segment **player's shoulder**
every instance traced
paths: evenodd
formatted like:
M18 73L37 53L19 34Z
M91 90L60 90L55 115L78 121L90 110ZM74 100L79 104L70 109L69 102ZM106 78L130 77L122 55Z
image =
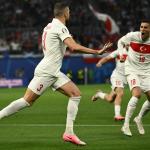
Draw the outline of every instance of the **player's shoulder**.
M52 23L53 26L54 24L54 27L59 27L60 28L61 27L65 27L66 29L66 27L59 19L53 18Z
M59 20L54 18L52 22L54 29L58 31L59 32L64 32L62 33L69 32L68 28L60 21Z
M52 24L50 23L48 23L44 28L44 30L48 30L52 28Z
M136 31L134 32L130 32L125 36L132 41L136 41L140 39L141 35L140 37L141 34L140 31Z

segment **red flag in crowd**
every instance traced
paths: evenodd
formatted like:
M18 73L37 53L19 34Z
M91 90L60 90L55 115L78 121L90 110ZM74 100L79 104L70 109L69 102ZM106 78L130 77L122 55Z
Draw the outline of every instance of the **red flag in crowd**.
M92 5L89 4L89 7L92 12L96 17L97 19L104 22L105 24L105 31L106 29L107 33L112 34L119 33L119 28L116 23L113 19L112 17L107 14L101 13L96 11L92 6Z

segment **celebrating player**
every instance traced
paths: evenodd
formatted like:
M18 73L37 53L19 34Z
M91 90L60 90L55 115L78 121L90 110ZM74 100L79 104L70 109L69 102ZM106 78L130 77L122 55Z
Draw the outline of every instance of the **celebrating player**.
M98 67L100 67L105 63L115 58L116 60L116 67L113 72L111 76L112 91L108 94L101 91L101 90L97 92L96 93L92 98L92 101L96 101L98 98L103 99L109 102L114 102L114 106L115 114L114 118L116 121L120 120L124 120L124 118L120 113L121 107L121 103L124 92L124 85L127 84L127 83L124 71L124 62L126 58L127 54L126 50L123 52L125 52L122 58L120 57L119 52L120 51L116 50L107 56L99 60L99 62L95 65Z
M86 145L86 143L80 140L74 133L73 128L73 124L76 117L78 111L78 107L81 97L80 91L76 85L64 74L60 70L62 63L63 59L67 45L71 51L80 51L86 53L96 54L100 54L104 52L108 48L113 44L108 42L101 50L94 50L80 45L76 43L69 33L68 29L65 25L67 20L69 20L70 14L69 6L63 2L61 3L56 3L54 10L54 14L55 18L44 28L42 38L42 45L43 49L44 57L37 66L34 73L34 77L29 84L24 96L21 98L16 100L11 103L6 107L0 111L0 119L10 115L20 110L21 109L32 105L35 100L40 97L40 96L49 86L61 92L69 97L69 101L68 103L67 110L66 129L63 135L63 140L66 141L71 142L78 145Z
M134 122L137 124L138 130L140 134L144 134L145 133L144 129L142 125L142 118L150 108L150 21L148 20L143 20L141 23L140 28L140 32L131 32L127 34L120 39L118 43L120 47L123 47L123 45L129 45L128 54L128 56L125 62L125 74L127 75L127 79L130 89L132 93L132 96L129 101L126 112L124 125L123 126L121 130L125 135L132 136L132 134L129 127L129 123L133 113L136 107L136 105L141 96L143 90L147 97L147 100L143 105L141 110L138 116L134 118Z

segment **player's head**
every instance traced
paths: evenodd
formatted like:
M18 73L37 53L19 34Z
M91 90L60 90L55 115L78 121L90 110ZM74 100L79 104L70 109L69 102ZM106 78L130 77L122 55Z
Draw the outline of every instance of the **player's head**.
M54 15L56 18L59 17L63 17L66 19L64 20L69 20L70 14L69 5L67 3L63 2L59 2L55 4L54 9Z
M147 19L141 21L140 30L142 39L145 40L149 38L150 36L150 20L145 20Z

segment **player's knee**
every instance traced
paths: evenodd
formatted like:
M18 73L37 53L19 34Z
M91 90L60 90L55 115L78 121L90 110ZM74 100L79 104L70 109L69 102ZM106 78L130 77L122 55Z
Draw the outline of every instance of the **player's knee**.
M117 96L118 96L122 98L124 94L123 90L122 92L121 90L118 94L117 92Z
M109 95L107 97L108 102L112 102L113 101L113 97Z
M30 104L28 105L31 106L34 104L35 100L33 101L26 101Z
M72 91L70 96L73 97L81 97L81 93L80 90L75 90L77 91Z
M132 93L132 95L138 98L139 99L141 97L142 93L141 89L139 88L133 88Z
M116 95L115 93L107 95L104 97L108 100L107 101L111 103L115 101Z
M29 105L30 106L32 106L36 100L37 99L25 98L24 98Z
M81 97L81 92L77 92L73 94L73 97Z
M142 93L140 92L133 92L135 93L131 94L139 99L140 98Z

